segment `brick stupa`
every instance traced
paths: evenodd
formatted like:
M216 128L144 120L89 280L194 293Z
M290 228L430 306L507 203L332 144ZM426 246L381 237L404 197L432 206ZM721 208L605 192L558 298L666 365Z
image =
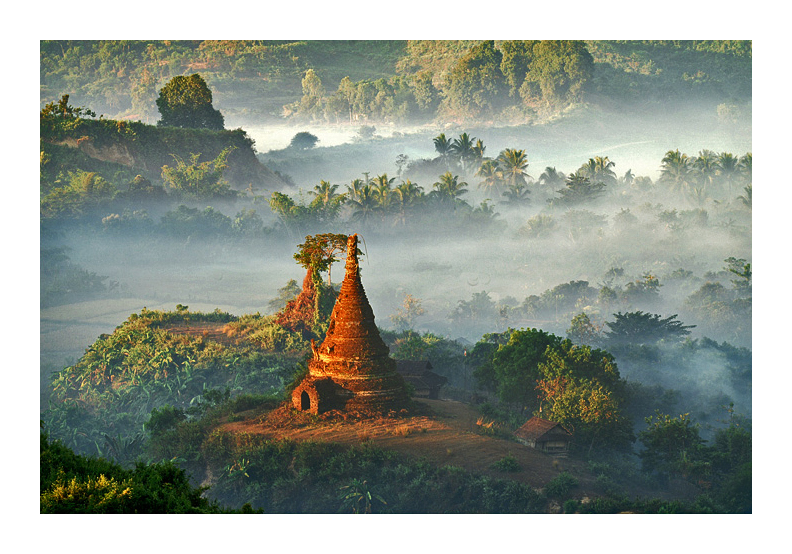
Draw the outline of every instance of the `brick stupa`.
M315 414L323 413L333 409L364 414L381 414L397 411L407 406L408 396L403 378L396 372L396 361L389 357L389 349L381 338L374 321L374 315L361 282L357 254L357 234L348 237L344 280L330 318L329 326L324 340L318 349L312 341L313 356L308 365L309 374L292 393L293 408Z

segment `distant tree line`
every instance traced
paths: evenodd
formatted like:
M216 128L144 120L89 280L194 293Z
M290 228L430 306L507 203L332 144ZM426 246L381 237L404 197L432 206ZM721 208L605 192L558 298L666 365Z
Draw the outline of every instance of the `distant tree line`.
M312 120L343 121L359 121L376 120L400 122L432 120L439 115L447 119L478 120L502 116L512 110L514 115L524 117L538 111L550 112L582 100L585 87L593 69L593 60L582 41L500 41L496 47L495 41L483 41L473 46L452 65L447 72L437 76L427 69L413 74L353 82L346 76L334 93L327 93L315 71L309 68L302 82L303 95L300 100L286 107L286 115Z
M215 89L223 92L224 104L253 117L281 118L283 106L275 98L295 98L286 108L286 115L325 121L428 121L439 115L446 118L518 119L555 111L594 95L611 99L660 102L690 96L718 98L721 103L750 101L751 87L751 41L369 41L364 44L353 41L160 41L41 41L42 103L56 100L63 92L100 113L152 121L157 118L156 102L159 90L171 79L200 72ZM331 67L324 61L330 57L338 61ZM262 99L253 106L248 98Z

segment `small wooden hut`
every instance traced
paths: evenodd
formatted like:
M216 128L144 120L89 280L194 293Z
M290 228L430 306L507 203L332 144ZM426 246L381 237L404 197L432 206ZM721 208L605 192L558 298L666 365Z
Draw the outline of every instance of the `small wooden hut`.
M538 417L532 417L521 427L514 434L518 441L532 448L551 454L561 456L565 456L569 449L573 435L560 424Z

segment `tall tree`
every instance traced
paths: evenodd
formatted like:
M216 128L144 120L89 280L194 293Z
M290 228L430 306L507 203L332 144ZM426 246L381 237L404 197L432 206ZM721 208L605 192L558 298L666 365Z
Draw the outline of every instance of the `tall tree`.
M459 161L462 171L464 172L468 171L476 157L474 142L475 138L471 138L467 133L462 133L459 137L452 140L451 147L451 151L455 158Z
M590 201L596 198L602 194L605 188L605 184L601 182L593 182L586 176L579 172L575 172L567 176L565 182L565 188L558 190L562 202L566 204L571 205Z
M445 163L446 169L450 169L449 159L452 152L452 142L446 137L444 133L442 133L433 139L435 150L443 161Z
M316 185L313 190L308 192L315 198L311 203L311 208L318 211L319 219L323 222L329 222L335 220L339 211L346 200L346 195L337 193L338 185L333 185L326 181L322 180L319 185Z
M616 447L625 447L633 440L630 422L622 415L620 406L623 402L623 385L614 357L607 352L584 345L575 345L568 339L555 346L547 349L543 360L538 363L540 377L537 383L538 397L543 414L550 419L561 423L575 434L577 443L588 443L590 450L597 441Z
M738 163L739 163L739 159L731 153L723 152L718 156L717 163L717 171L718 175L727 186L728 198L731 199L732 195L732 185L739 172Z
M496 160L488 159L483 160L475 176L482 178L482 180L479 184L479 188L483 188L489 194L500 194L503 181L503 174Z
M224 119L221 113L212 106L212 94L205 81L198 73L187 76L177 76L172 78L159 92L156 104L162 117L158 122L158 126L170 126L186 128L200 128L214 130L222 130L224 126Z
M657 314L652 314L641 311L623 313L619 312L614 315L615 321L605 323L609 329L604 334L607 341L612 345L625 344L654 344L661 340L678 340L690 334L690 329L696 325L685 325L681 322L676 320L677 314L664 318Z
M416 206L423 199L423 188L407 179L396 187L392 192L398 215L398 220L402 225L406 225L408 211Z
M696 175L698 181L701 186L711 186L716 175L717 167L717 154L710 150L705 149L700 151L698 156L692 159L692 168Z
M372 186L376 188L376 194L379 201L381 210L384 214L388 214L391 210L395 201L393 193L392 185L396 178L388 178L387 174L382 174L375 177L372 182Z
M441 175L439 180L432 185L434 189L431 194L442 205L451 205L455 208L458 203L462 202L460 197L467 192L467 182L459 182L459 177L447 171L445 174Z
M502 55L491 39L475 45L463 56L458 61L445 77L442 91L444 98L440 107L450 115L463 119L470 118L490 117L499 111L508 99L508 88L500 68Z
M316 119L320 117L323 113L323 105L325 93L324 87L319 77L311 67L306 72L301 82L302 86L303 95L297 106L297 113L305 117Z
M690 185L692 177L692 171L690 158L686 154L682 153L678 150L672 151L668 151L661 161L661 175L658 181L663 184L668 185L671 190L677 192L684 192Z
M499 166L502 171L504 180L507 186L527 185L527 180L531 178L526 171L529 164L527 160L527 156L524 150L510 149L505 149L499 155L497 159Z
M541 375L538 365L545 360L545 354L548 349L560 345L562 338L537 329L526 330L512 330L503 337L497 337L498 347L486 349L492 353L481 357L478 361L479 365L474 371L474 375L481 387L493 387L499 399L523 411L527 410L531 411L538 407L536 384Z
M321 272L328 271L328 285L331 285L331 268L332 264L338 261L337 254L346 252L347 246L347 235L330 233L311 235L305 236L305 242L298 245L299 250L294 256L295 261L308 270L313 277L315 282L320 282L319 276Z
M351 219L366 225L377 217L381 216L383 211L378 190L375 185L363 185L356 193L354 199L349 200L353 210L351 215Z

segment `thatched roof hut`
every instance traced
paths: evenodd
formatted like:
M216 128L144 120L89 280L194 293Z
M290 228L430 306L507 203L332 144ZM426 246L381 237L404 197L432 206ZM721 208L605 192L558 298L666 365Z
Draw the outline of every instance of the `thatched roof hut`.
M539 417L532 417L523 426L516 430L514 434L518 441L530 447L545 452L558 455L564 455L568 452L572 439L573 435L559 423L550 421Z

